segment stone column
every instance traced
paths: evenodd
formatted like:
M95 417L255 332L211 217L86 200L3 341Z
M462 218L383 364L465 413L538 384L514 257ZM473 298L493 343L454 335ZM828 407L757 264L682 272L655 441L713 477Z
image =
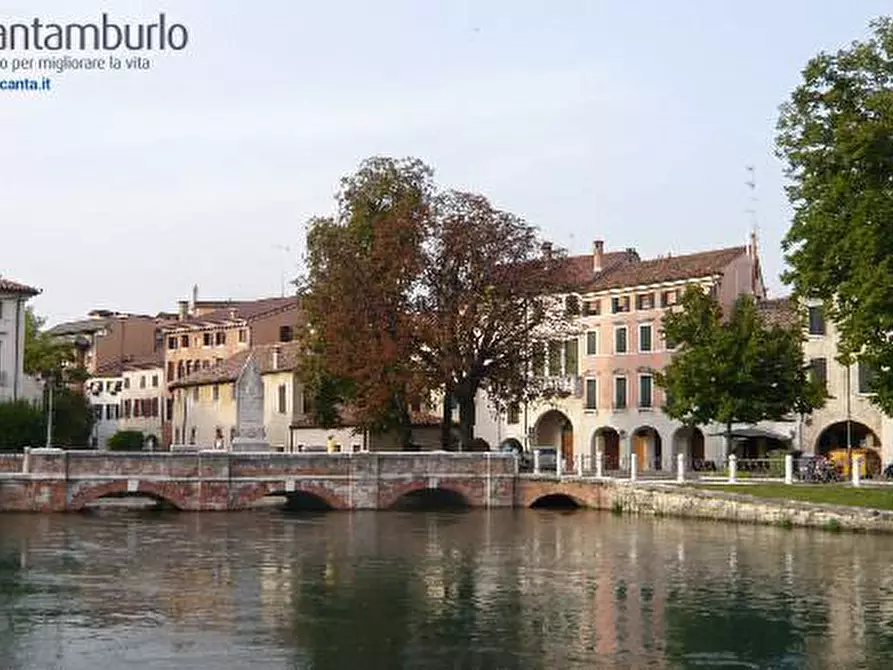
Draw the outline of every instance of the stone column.
M584 454L577 454L577 472L578 476L582 478L584 475Z
M604 456L601 447L598 447L596 451L596 461L595 465L596 471L596 477L600 479L603 478L604 469Z
M682 484L685 480L685 454L679 453L676 458L677 462L677 482Z
M637 454L631 452L630 457L630 481L636 481L637 477L638 462Z
M861 468L862 456L858 455L854 455L852 458L851 472L852 474L852 485L855 487L861 487Z
M563 455L559 446L556 450L556 477L560 480L562 476L563 466Z
M793 484L793 456L790 454L785 454L785 484Z
M734 454L730 454L728 458L728 478L729 483L737 483L737 458Z
M540 461L541 453L539 449L535 449L533 453L534 459L534 474L538 475L541 474L541 463Z

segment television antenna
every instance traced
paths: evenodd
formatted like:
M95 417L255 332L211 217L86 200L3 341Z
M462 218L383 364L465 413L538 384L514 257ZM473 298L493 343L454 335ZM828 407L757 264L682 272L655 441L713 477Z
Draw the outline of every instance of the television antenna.
M281 297L285 298L285 284L286 282L285 277L286 273L285 268L286 263L284 261L281 266L280 279L280 285ZM272 248L284 253L289 258L291 254L291 246L289 245L273 244Z

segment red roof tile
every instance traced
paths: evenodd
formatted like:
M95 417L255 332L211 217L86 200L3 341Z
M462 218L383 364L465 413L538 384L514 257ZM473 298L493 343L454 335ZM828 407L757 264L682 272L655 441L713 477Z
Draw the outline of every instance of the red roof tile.
M761 301L757 303L757 308L767 324L771 326L778 326L786 328L794 328L799 326L801 316L796 303L792 298L788 297L774 299Z
M235 302L224 308L219 309L183 321L166 324L165 329L172 330L186 328L199 328L243 321L248 323L256 319L274 312L290 309L298 309L299 303L296 295L291 297L262 299L253 301Z
M8 279L0 276L0 293L28 295L30 296L37 295L41 292L39 289L28 286Z
M236 381L249 355L253 355L258 364L261 374L267 374L276 371L291 371L297 368L300 346L298 342L256 345L250 349L243 350L215 365L192 373L169 384L170 388L197 386L210 384L227 383ZM277 368L273 369L273 352L275 348L279 348L279 359Z

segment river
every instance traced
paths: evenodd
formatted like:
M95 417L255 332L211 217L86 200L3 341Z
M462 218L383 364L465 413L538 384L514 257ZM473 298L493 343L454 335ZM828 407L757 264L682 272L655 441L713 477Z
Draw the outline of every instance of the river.
M0 515L0 668L63 668L67 670L115 668L335 668L689 668L893 668L893 538L661 519L618 517L604 512L539 510L290 514L276 510L196 514L121 510L82 515Z

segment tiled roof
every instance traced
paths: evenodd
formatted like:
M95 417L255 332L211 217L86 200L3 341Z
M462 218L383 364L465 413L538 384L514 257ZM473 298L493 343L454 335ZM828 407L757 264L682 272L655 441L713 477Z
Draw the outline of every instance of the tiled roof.
M559 281L571 288L581 288L593 282L598 276L602 276L621 265L627 263L634 263L640 260L638 255L632 248L626 251L603 253L602 268L598 274L593 271L594 265L593 254L570 256L562 260L558 271Z
M14 294L29 295L29 296L38 295L41 291L38 289L22 284L0 276L0 293Z
M790 297L773 299L760 301L757 305L758 310L768 325L773 326L778 326L786 328L792 328L799 325L800 315L796 302Z
M226 307L178 322L167 324L165 328L173 330L183 328L199 328L227 324L236 321L250 322L265 315L290 308L298 308L298 301L296 296L280 298L272 298L241 302L234 302Z
M257 345L249 349L243 350L215 365L192 373L169 384L171 388L197 386L222 383L227 383L236 381L249 355L253 355L259 366L261 374L266 374L276 371L288 371L296 369L301 345L297 342ZM276 347L280 349L278 366L274 371L273 364L273 352Z

